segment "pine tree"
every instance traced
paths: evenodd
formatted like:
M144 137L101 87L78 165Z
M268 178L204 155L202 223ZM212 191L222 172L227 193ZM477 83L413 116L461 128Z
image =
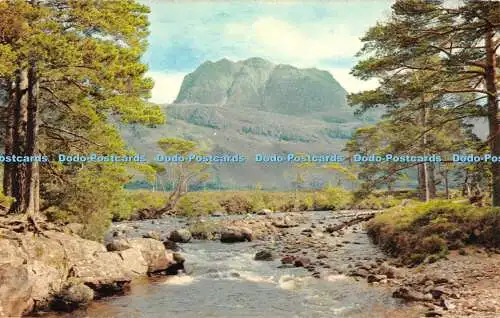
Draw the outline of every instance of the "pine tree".
M500 124L498 120L498 56L497 51L500 45L499 33L500 29L500 1L468 1L455 8L449 8L440 3L435 3L419 0L399 0L393 5L391 18L371 28L363 38L364 46L358 55L365 57L353 69L352 74L362 79L379 78L381 86L377 89L350 96L352 104L362 103L362 109L381 104L395 104L394 97L410 100L421 97L424 105L436 101L441 101L457 97L463 101L447 108L447 113L440 123L424 128L424 134L434 129L444 123L470 117L484 116L488 118L490 134L488 141L492 155L500 156ZM491 165L492 179L493 205L500 206L500 164ZM412 91L408 79L418 72L424 72L425 79L417 90Z
M147 66L141 63L140 59L146 48L146 39L148 32L147 7L130 0L123 1L65 0L29 1L13 0L0 2L0 56L7 58L0 60L0 77L10 85L9 100L4 111L4 149L12 154L27 156L44 155L53 156L60 152L83 153L94 151L101 154L113 151L122 153L127 152L115 128L108 123L109 116L118 116L123 122L154 124L163 123L163 117L158 107L145 103L153 84L152 80L146 77ZM13 196L16 201L11 207L11 212L34 215L39 212L40 179L48 181L42 184L43 192L47 192L46 197L50 199L50 188L54 178L66 182L78 171L77 167L53 164L24 163L4 166L4 193ZM97 171L108 168L104 165L93 165L85 168Z

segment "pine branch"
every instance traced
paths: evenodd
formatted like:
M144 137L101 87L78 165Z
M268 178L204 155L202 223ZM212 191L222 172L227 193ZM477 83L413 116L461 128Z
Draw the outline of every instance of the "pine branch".
M46 129L58 131L78 138L83 140L89 143L96 145L100 147L104 147L103 145L95 142L81 135L62 128L52 126L45 123L43 123L39 126Z

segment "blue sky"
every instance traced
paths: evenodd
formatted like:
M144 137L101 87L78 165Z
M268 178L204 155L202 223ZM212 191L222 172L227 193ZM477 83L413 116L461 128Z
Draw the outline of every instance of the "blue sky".
M156 83L153 93L152 102L167 103L175 99L184 76L206 60L214 61L225 58L235 61L258 56L277 64L282 63L289 64L299 67L314 67L330 71L337 80L350 92L354 92L374 87L377 83L360 81L349 75L349 71L356 61L354 55L361 47L360 38L368 28L389 15L391 1L377 0L285 1L176 1L142 0L141 2L151 7L151 33L149 39L150 46L144 58Z

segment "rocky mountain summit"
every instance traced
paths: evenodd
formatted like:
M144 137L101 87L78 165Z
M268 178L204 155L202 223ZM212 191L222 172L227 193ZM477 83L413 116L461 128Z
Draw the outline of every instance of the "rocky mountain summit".
M261 58L251 58L246 60L235 62L225 59L214 62L208 61L199 66L196 70L185 77L177 98L173 104L210 104L222 106L241 108L248 107L259 110L289 115L300 115L318 112L326 112L346 107L346 91L333 77L329 72L313 68L301 69L288 65L274 64Z

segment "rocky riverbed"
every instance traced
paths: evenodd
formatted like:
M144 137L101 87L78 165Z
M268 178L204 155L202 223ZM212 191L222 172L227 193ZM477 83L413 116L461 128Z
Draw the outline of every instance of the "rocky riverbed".
M324 280L344 276L390 293L393 298L400 300L401 307L398 312L421 317L500 317L500 251L472 247L460 252L453 252L446 258L431 264L425 264L412 268L404 267L400 261L386 256L372 244L363 228L364 223L373 216L374 211L345 211L341 212L303 212L280 214L247 215L240 217L226 217L219 215L194 221L182 221L176 226L185 230L194 229L190 235L199 238L226 241L228 236L234 238L233 242L253 240L255 251L253 259L259 261L277 261L279 268L302 268L308 271L313 278ZM145 230L152 231L165 231L161 224L162 220L138 225L134 224L138 233Z
M315 278L324 278L334 274L346 275L376 287L390 288L393 296L412 306L423 317L500 317L500 250L471 247L457 251L452 251L445 259L411 268L404 267L400 260L388 257L372 246L362 226L374 213L370 211L350 211L337 213L333 216L326 216L322 214L294 213L276 217L267 216L258 221L245 219L229 222L235 225L246 226L262 236L269 244L265 245L258 255L258 259L276 257L280 258L283 266L304 266Z
M449 255L446 259L412 268L403 267L400 260L389 258L371 243L364 229L365 222L374 216L374 211L268 213L264 211L259 215L215 216L192 219L168 217L162 219L114 223L104 245L82 239L73 235L56 231L48 231L42 235L3 233L0 242L1 263L0 316L17 316L23 313L51 310L74 311L66 317L163 317L167 314L176 317L210 316L223 317L288 317L292 316L343 317L500 317L500 251L472 247Z

